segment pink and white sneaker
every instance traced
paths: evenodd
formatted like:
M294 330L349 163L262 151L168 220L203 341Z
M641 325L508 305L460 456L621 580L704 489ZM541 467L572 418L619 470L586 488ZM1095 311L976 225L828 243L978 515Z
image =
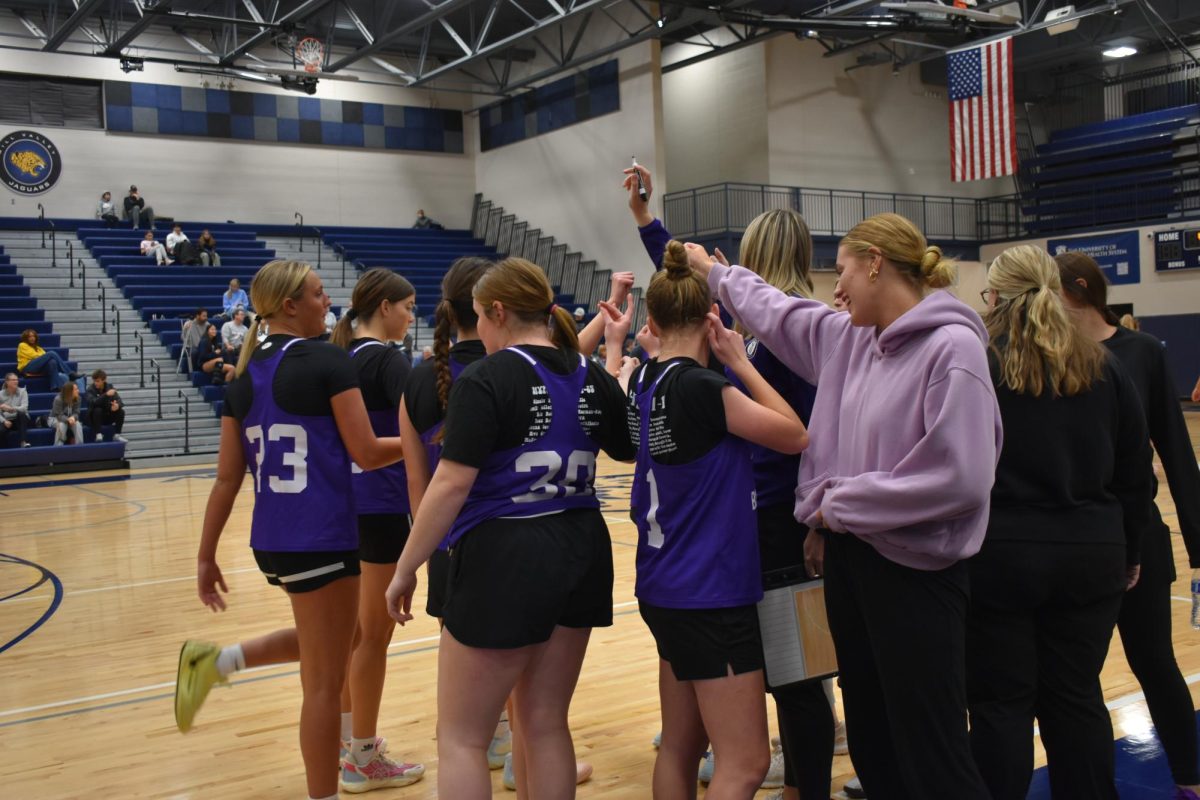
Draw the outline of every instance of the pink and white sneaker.
M382 788L390 788L406 786L419 781L423 776L426 768L421 764L395 762L376 749L372 759L366 765L360 766L351 758L343 758L340 783L341 790L351 793L360 793Z

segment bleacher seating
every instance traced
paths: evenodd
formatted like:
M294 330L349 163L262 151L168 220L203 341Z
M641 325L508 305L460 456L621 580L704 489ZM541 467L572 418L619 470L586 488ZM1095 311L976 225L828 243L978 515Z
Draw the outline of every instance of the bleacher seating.
M1030 234L1170 217L1200 206L1200 169L1195 150L1200 143L1200 106L1188 105L1055 131L1048 142L1037 147L1035 156L1023 159L1020 166L1023 185L1022 208Z
M221 298L232 278L238 278L244 288L249 289L256 271L276 255L257 236L253 226L184 224L183 229L191 239L197 238L202 228L208 228L217 240L222 263L220 267L156 265L153 258L140 256L138 242L144 233L124 228L79 227L77 234L160 341L170 349L173 361L180 362L182 347L182 322L203 305L213 318L222 312ZM440 283L446 269L459 256L474 254L496 257L495 250L472 238L469 231L437 231L343 227L323 228L324 240L359 271L376 266L388 267L406 276L417 289L419 301L431 308L440 296ZM219 416L224 387L211 385L211 376L195 370L190 377ZM569 303L572 298L564 297L559 302ZM340 316L340 307L332 308Z
M474 236L470 231L413 229L388 230L347 228L327 228L323 240L341 256L354 265L357 271L378 267L388 268L402 275L413 284L421 308L432 309L441 298L441 282L446 271L456 259L466 256L478 256L495 259L504 255ZM565 307L574 307L576 300L572 294L557 294L554 302ZM432 327L435 323L434 315L430 313L423 317L424 324ZM586 321L596 312L586 304Z
M7 446L0 449L0 475L30 474L67 468L95 468L120 463L124 457L125 443L112 441L114 431L112 426L104 426L100 431L105 441L97 443L92 440L96 433L84 424L85 443L68 446L53 446L54 429L46 427L32 427L27 432L28 448L18 447L14 437L6 437ZM58 352L73 370L78 370L78 364L70 359L69 349L62 347L60 335L53 332L53 326L12 264L10 256L0 246L0 376L16 370L15 355L22 331L32 329L38 332L40 345L48 351ZM49 416L56 393L47 377L40 375L22 377L21 385L29 395L29 415L33 421ZM81 411L87 410L85 395L81 400Z

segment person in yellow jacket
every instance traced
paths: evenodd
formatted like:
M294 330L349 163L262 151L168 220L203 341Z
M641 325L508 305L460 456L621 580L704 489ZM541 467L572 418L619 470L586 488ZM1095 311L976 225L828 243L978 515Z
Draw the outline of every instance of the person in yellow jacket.
M17 349L17 372L25 376L42 374L50 379L52 387L57 390L67 383L78 380L82 375L72 371L67 363L55 351L48 352L39 345L37 331L27 328L22 334Z

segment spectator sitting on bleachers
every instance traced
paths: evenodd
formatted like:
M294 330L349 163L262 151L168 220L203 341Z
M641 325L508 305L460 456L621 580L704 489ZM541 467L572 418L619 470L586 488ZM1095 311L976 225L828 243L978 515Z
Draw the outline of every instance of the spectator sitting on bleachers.
M0 391L0 441L6 442L15 433L19 447L30 447L25 435L31 422L28 413L29 404L27 390L19 386L19 377L14 373L8 373L5 378L3 387Z
M118 216L116 207L111 198L111 193L107 191L102 194L101 199L97 206L96 217L104 222L106 227L111 228L116 227L120 221Z
M411 360L414 367L427 360L433 358L433 351L431 346L424 346L419 354L418 354Z
M225 383L231 381L235 375L236 368L234 362L237 354L229 351L224 347L219 337L215 325L208 324L200 342L193 352L193 364L206 374L213 375L213 383Z
M92 374L92 381L87 390L88 409L87 416L88 425L96 441L102 441L101 427L105 424L112 424L115 430L114 441L123 442L127 440L121 435L125 414L123 402L115 388L107 383L105 370L97 369Z
M80 444L84 442L82 426L79 419L80 409L80 394L78 386L73 383L66 383L52 402L51 421L55 428L54 446L70 443Z
M194 351L204 337L204 333L208 325L208 313L206 308L198 308L192 318L185 323L182 328L182 345L189 353Z
M576 307L573 313L574 319L578 330L582 330L586 323L585 320L586 313L584 307Z
M228 290L222 296L223 316L227 318L231 318L234 311L239 308L246 310L251 310L250 302L247 293L240 286L240 282L236 277L230 281Z
M232 318L221 327L221 337L226 349L233 352L235 356L239 353L248 330L245 323L246 313L243 309L239 308L233 311Z
M171 232L167 234L166 241L166 249L173 260L179 261L178 247L181 243L189 241L189 237L182 231L181 225L175 224Z
M419 209L416 219L411 227L421 229L441 230L445 227L431 218L426 216L424 209Z
M204 229L201 234L196 243L200 251L200 257L203 265L221 267L221 260L219 255L216 251L216 241L208 229Z
M139 228L141 219L144 215L147 221L149 230L154 228L154 213L152 208L146 205L144 199L140 196L136 185L131 185L129 194L124 200L124 209L125 217L130 220L134 229Z
M140 244L140 251L143 256L153 255L158 265L168 265L173 262L168 256L167 252L163 245L155 240L153 231L148 230Z
M52 388L57 390L66 384L79 379L83 375L71 371L67 363L55 351L48 352L39 346L37 332L32 329L27 329L21 333L21 340L18 345L16 361L18 374L26 376L37 375L45 375L50 381Z

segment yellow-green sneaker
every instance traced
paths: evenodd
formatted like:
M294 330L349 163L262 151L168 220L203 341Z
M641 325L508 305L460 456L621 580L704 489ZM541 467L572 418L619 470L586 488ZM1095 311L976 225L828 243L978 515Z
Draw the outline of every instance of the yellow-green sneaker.
M227 682L216 669L216 662L221 649L212 643L189 640L181 647L175 692L175 715L177 726L182 733L191 729L194 718L214 684Z

